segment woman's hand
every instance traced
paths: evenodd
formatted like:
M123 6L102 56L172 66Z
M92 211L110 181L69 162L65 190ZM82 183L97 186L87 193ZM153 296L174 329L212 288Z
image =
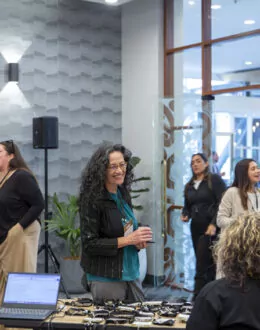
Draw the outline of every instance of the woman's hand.
M142 243L136 244L136 248L139 250L143 249L147 247L147 243L145 242L146 243Z
M117 238L118 242L118 248L122 248L129 245L135 245L138 249L147 247L146 246L146 243L152 240L152 232L150 227L149 227L143 226L145 227L140 227L136 230L131 233L127 236Z
M205 231L205 235L214 236L216 235L216 226L212 224L210 224L207 228L206 233Z
M186 214L186 216L182 214L181 216L181 220L184 222L188 222L189 220L189 218Z
M133 232L129 235L127 237L132 245L137 245L145 243L152 240L152 231L150 227L139 227L138 229Z

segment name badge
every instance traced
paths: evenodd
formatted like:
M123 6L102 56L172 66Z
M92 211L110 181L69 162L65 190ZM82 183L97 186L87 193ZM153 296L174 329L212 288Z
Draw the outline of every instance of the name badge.
M131 218L124 226L124 235L125 237L132 233L133 231L133 221Z

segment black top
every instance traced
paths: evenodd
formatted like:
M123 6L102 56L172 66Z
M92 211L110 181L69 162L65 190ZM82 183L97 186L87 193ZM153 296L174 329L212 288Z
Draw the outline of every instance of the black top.
M197 189L194 188L194 183L189 184L189 185L184 197L185 197L184 206L182 213L192 219L203 218L209 223L216 224L216 218L219 204L221 200L223 194L226 189L226 185L219 175L215 174L210 174L209 181L206 178L202 181Z
M196 329L203 330L235 330L247 330L260 329L260 314L259 310L260 306L260 280L247 279L244 289L241 288L238 283L231 283L225 279L220 279L207 284L201 291L195 301L195 304L187 324L186 330L192 330Z
M88 205L81 205L80 210L81 243L82 244L81 265L84 271L94 275L118 279L122 278L123 262L123 248L118 249L118 242L117 238L124 236L124 230L122 222L122 216L115 202L107 191L106 191L103 197L93 203ZM124 200L132 207L131 199L129 194L123 187L119 187L121 193Z
M6 237L8 232L13 226L19 222L24 229L29 226L32 222L38 218L44 207L44 200L36 180L32 174L27 171L18 168L3 185L0 191L0 243L2 243Z

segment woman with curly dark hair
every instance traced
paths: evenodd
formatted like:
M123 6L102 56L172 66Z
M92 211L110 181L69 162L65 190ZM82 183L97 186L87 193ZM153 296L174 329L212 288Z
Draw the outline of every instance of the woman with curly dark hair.
M225 184L219 175L211 173L209 170L209 165L207 157L202 153L197 153L192 155L191 161L192 177L185 186L184 193L184 207L182 211L181 220L184 222L191 220L190 228L194 251L196 256L196 270L193 301L201 289L205 284L215 279L216 272L210 247L212 242L216 237L217 230L216 221L218 206L221 199L222 195L226 188Z
M250 213L246 212L233 222L221 233L220 238L214 248L217 260L220 259L222 263L222 268L225 278L213 281L205 286L201 291L197 298L186 328L188 330L197 329L204 330L231 329L260 329L260 315L259 311L260 301L260 213L256 212Z
M138 227L138 223L134 215L132 208L131 199L129 191L133 180L133 169L131 165L131 152L122 145L119 144L113 145L104 144L93 154L82 174L79 200L82 249L81 265L86 275L87 282L96 303L100 303L107 299L122 300L139 300L143 299L143 295L141 286L138 280L139 276L139 267L138 250L146 247L147 243L152 239L152 233L150 227Z

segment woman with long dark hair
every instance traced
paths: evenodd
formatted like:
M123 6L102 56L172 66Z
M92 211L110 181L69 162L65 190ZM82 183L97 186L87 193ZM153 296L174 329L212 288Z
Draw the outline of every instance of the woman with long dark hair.
M202 153L197 153L192 156L191 162L192 176L185 186L184 193L184 206L181 218L184 223L191 219L191 234L196 260L196 268L194 294L193 300L205 284L215 279L215 267L210 248L211 240L215 238L217 233L216 218L219 203L221 199L222 195L226 188L224 182L219 175L215 174L209 172L209 165L207 157Z
M38 244L40 232L40 223L39 216L44 207L43 197L35 177L28 167L21 154L16 144L12 140L0 142L0 302L8 272L36 272L37 256Z
M260 180L260 170L255 160L250 158L240 160L235 167L234 179L231 186L225 193L221 201L217 217L217 222L218 226L222 229L226 227L235 220L237 216L247 211L260 211L260 192L257 186Z
M79 200L82 248L81 265L85 273L85 277L90 288L93 298L96 303L100 303L107 299L122 300L126 299L131 300L143 300L143 294L140 282L138 281L139 275L139 267L138 250L146 247L147 243L152 239L152 233L150 228L146 227L138 227L138 223L133 212L132 207L130 193L130 189L133 179L133 169L131 165L131 152L126 148L119 144L114 145L104 144L93 154L85 168L82 175Z

